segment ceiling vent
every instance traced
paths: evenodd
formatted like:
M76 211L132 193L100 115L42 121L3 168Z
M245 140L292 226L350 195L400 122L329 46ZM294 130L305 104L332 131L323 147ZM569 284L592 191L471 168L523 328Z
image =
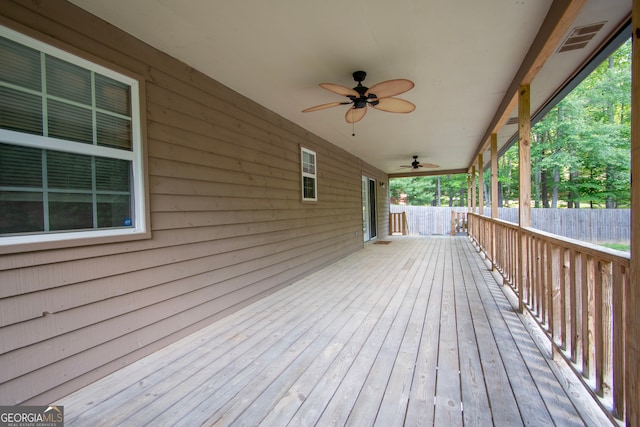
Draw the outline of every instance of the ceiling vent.
M599 30L605 25L607 21L583 26L572 29L569 35L565 40L563 44L559 47L558 52L563 52L581 49L585 47L594 37Z
M517 117L512 117L507 120L506 125L517 125L519 122L519 118Z

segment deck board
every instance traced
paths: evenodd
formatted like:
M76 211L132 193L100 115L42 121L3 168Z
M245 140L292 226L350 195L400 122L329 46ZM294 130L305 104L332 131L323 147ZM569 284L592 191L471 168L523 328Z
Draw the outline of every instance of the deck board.
M477 274L476 270L482 266L472 265L466 258L466 251L459 247L458 256L459 268L464 278L464 284L471 314L473 321L473 326L476 337L481 366L484 374L483 378L486 389L486 396L490 402L494 425L522 426L522 420L500 352L497 344L487 315L487 311L481 300L478 285L474 279L474 273ZM475 416L468 409L465 415Z
M65 406L66 425L262 425L266 426L343 425L363 426L474 425L594 425L593 413L583 418L559 380L479 255L466 237L402 237L390 238L391 245L371 245L239 311L190 336L58 401ZM597 422L608 422L603 415Z
M444 256L443 275L443 285L440 315L440 328L438 348L438 358L436 375L435 410L434 424L445 426L462 426L462 412L463 408L461 396L458 336L457 331L455 303L455 291L453 273L451 240L446 240L442 251Z
M478 332L480 332L480 339L488 339L487 329L484 322L474 323L474 318L471 311L471 300L468 294L474 290L466 287L465 276L469 282L470 270L469 263L460 263L457 256L454 260L453 268L456 297L457 332L459 344L460 371L462 399L464 403L463 416L465 426L485 426L491 424L491 410L483 368L483 364L480 356L478 338ZM498 411L498 405L493 407ZM513 424L501 424L497 425L515 425ZM490 381L494 380L489 374Z
M406 425L410 426L427 425L432 425L435 411L435 392L437 365L438 344L440 336L440 316L443 282L443 268L445 257L441 249L443 241L438 240L433 243L437 245L433 268L427 272L425 280L430 289L428 302L426 308L425 319L418 353L413 381L411 385L410 400L411 404L407 404Z

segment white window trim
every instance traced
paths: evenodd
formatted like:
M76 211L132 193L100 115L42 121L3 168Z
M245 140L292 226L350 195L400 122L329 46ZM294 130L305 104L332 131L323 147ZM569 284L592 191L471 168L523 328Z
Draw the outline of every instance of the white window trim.
M142 122L141 115L141 91L140 80L131 77L21 33L0 25L0 35L29 47L129 85L131 92L131 113L132 151L123 150L100 146L96 146L64 140L64 151L72 153L115 158L132 161L132 190L134 227L92 230L66 231L43 233L33 233L21 235L0 236L0 253L7 253L40 249L37 245L44 244L45 247L56 247L55 243L60 242L60 247L77 246L89 243L96 244L116 240L120 237L141 238L148 237L148 212L144 165ZM62 151L54 138L28 134L4 129L0 129L0 140L11 144L28 147Z
M317 190L317 155L315 151L302 147L301 148L301 191L303 201L317 201L318 197ZM311 198L305 197L304 192L304 179L305 177L313 179L314 185L314 196L316 197ZM313 155L314 161L314 165L315 173L312 174L304 171L304 155L305 153Z

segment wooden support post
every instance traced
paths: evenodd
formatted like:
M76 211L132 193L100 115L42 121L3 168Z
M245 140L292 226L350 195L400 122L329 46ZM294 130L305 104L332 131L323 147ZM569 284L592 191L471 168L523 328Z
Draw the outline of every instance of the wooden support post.
M518 107L519 127L519 208L520 246L518 287L519 297L519 311L523 313L523 291L527 274L527 249L525 236L521 229L523 227L529 227L531 223L531 180L530 173L531 169L530 160L530 85L521 85L519 89Z
M407 220L406 213L404 210L402 213L402 235L407 235L408 233L408 224Z
M470 211L471 209L471 176L468 172L467 177L467 211Z
M479 214L484 216L484 186L483 163L483 153L480 153L478 157L478 200Z
M467 173L467 229L469 236L473 235L470 228L469 224L469 220L468 213L472 211L471 198L472 200L471 193L471 177L470 173Z
M497 134L492 132L491 137L491 214L491 219L497 219L499 215L498 212L498 202L499 198L498 191L498 167L497 138ZM492 234L491 241L492 255L491 253L492 261L492 269L495 270L495 261L497 254L496 242L497 240L495 223L492 222Z
M498 218L498 206L499 208L498 202L499 198L498 193L498 171L497 134L493 133L491 136L491 218Z
M640 312L638 308L640 304L640 230L639 226L640 222L640 0L633 0L632 11L632 65L631 122L631 173L632 177L631 192L631 241L630 282L626 290L625 307L626 325L625 334L625 362L626 380L625 385L626 425L640 425L640 363Z
M477 195L476 188L477 190L476 171L476 165L472 166L471 181L471 204L472 212L476 213L477 203Z
M452 209L451 214L451 229L450 234L451 236L455 236L456 232L456 226L455 222L456 218L456 213Z

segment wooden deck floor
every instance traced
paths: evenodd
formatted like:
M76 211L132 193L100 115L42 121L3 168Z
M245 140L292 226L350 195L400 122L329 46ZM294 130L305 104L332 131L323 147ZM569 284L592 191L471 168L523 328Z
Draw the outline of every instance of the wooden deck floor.
M65 407L65 425L187 426L206 425L325 426L330 425L379 426L534 425L606 425L609 421L565 379L554 376L556 362L540 351L522 321L466 237L396 237L387 245L367 244L364 249L216 323L57 402Z

